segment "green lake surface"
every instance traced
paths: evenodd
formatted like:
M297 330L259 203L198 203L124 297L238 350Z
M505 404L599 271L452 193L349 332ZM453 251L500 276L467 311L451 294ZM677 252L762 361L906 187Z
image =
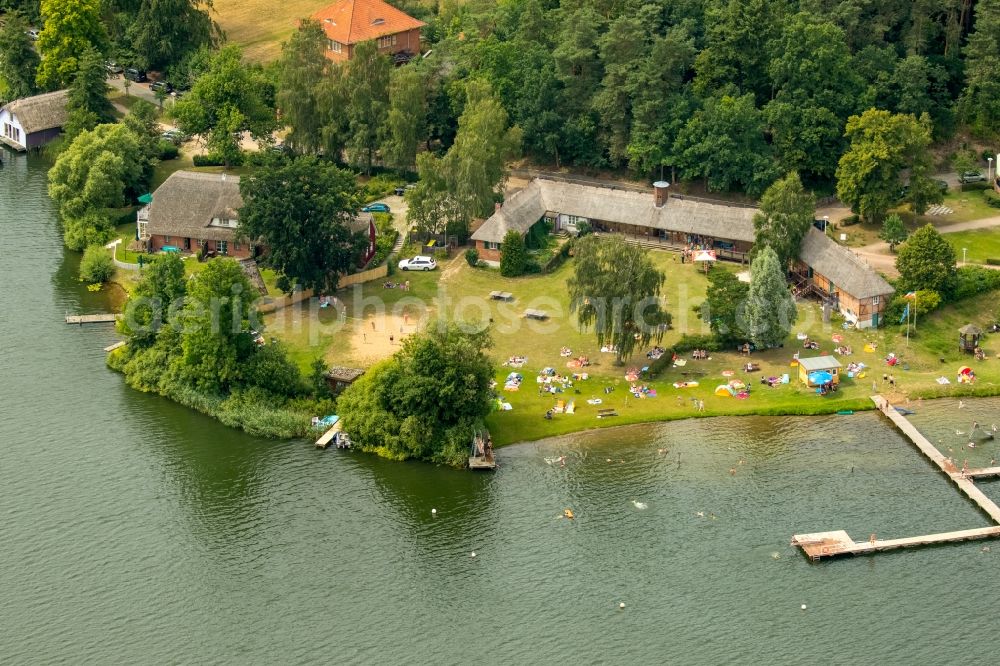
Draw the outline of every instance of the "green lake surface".
M0 567L0 664L542 663L818 664L934 664L999 662L996 611L1000 597L1000 542L976 542L811 563L788 545L794 533L845 529L856 539L900 537L983 526L989 521L876 413L808 418L730 418L683 421L586 433L502 449L496 474L477 474L418 464L392 463L354 452L318 451L309 440L277 442L254 439L160 398L135 392L105 366L102 348L117 339L110 326L66 326L64 314L108 309L107 295L90 293L76 279L79 256L63 249L54 212L45 192L45 161L5 152L0 175ZM1000 423L1000 400L914 404L916 426L974 467L1000 457L1000 443L965 449L970 422ZM1000 500L1000 484L985 482L984 492Z

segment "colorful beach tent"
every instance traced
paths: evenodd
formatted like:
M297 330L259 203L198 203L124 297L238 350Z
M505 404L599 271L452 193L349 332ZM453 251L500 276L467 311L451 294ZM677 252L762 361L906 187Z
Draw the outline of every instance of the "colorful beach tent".
M718 385L714 392L716 396L725 397L732 397L734 394L734 389L728 385Z

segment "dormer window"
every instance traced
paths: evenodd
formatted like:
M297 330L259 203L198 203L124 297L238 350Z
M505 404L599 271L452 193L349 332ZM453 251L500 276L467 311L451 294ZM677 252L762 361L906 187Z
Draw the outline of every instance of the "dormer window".
M372 25L383 25L386 21L382 18L376 18L372 20Z
M234 228L235 229L238 225L238 219L224 218L214 217L211 222L210 226L230 228Z

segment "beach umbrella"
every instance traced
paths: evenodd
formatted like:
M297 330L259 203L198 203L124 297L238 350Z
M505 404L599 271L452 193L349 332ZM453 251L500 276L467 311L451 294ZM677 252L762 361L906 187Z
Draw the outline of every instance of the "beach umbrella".
M693 259L694 262L704 262L706 273L711 262L715 262L717 260L715 251L711 250L702 250L697 252Z
M964 366L959 369L958 373L961 374L966 375L971 374L972 370L969 366Z
M831 382L833 378L832 374L830 372L822 371L818 371L809 373L809 381L813 384L825 384Z

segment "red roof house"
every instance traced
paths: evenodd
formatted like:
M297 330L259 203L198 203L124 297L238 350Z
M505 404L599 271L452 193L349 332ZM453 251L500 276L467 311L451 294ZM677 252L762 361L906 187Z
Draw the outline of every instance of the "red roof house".
M427 24L380 0L341 0L315 13L310 17L319 22L328 40L326 56L335 61L349 60L353 55L355 44L375 39L380 52L394 57L399 62L404 62L420 51L420 29Z

